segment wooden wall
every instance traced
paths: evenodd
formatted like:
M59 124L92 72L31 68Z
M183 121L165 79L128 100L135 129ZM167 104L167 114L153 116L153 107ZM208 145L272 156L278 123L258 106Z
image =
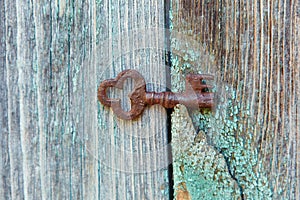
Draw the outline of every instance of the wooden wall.
M1 133L0 164L0 199L7 199L168 199L168 163L166 113L160 106L145 110L143 117L131 123L117 119L111 111L97 102L97 88L104 79L112 78L125 69L133 68L139 70L149 84L148 89L158 90L166 84L166 72L164 56L164 32L157 31L164 28L164 5L163 1L129 0L110 1L106 0L74 1L63 0L57 1L44 1L6 0L0 2L0 74L1 102L0 129ZM120 94L122 99L126 99L128 87ZM124 107L128 106L124 100Z
M158 105L147 108L142 116L133 122L117 119L110 109L102 106L97 100L97 88L102 80L114 77L124 69L137 69L145 78L148 90L162 91L169 87L167 80L169 73L167 64L173 63L170 71L173 91L182 91L184 87L184 77L188 72L214 74L216 79L210 83L215 86L216 106L213 111L207 110L197 111L178 106L172 114L172 141L174 168L174 195L178 199L296 199L300 196L299 137L300 124L299 109L300 82L299 63L300 30L299 1L275 0L262 1L230 0L183 0L161 1L133 0L45 1L5 0L0 2L0 139L0 199L170 199L170 179L167 168L170 163L170 146L167 135L168 127L166 111ZM130 79L123 90L110 90L111 96L125 99L134 84ZM128 101L122 101L124 109L130 109ZM170 51L170 57L164 56Z

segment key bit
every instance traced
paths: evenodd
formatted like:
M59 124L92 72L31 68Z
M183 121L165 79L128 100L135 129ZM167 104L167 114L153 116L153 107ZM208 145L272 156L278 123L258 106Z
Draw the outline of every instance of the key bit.
M114 79L110 79L103 81L100 85L98 89L98 100L104 105L112 108L113 111L119 118L127 120L137 118L144 110L146 106L150 105L159 104L166 108L172 108L178 104L182 104L190 108L212 108L214 105L214 93L205 91L212 88L212 86L205 83L204 80L212 80L214 76L203 74L188 74L186 77L186 86L185 91L181 93L165 92L146 92L146 84L144 79L142 75L136 70L129 69L123 71ZM124 81L129 78L133 79L135 86L132 92L128 95L130 99L131 103L131 111L124 111L121 106L121 99L111 99L107 97L107 88L114 87L122 89Z

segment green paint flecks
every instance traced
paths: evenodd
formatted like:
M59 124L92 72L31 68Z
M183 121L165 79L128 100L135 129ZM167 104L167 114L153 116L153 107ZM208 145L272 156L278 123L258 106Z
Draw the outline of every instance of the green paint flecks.
M185 183L187 191L188 191L192 199L228 199L237 198L239 194L235 181L231 178L226 167L225 161L222 155L217 152L214 148L207 144L205 134L201 130L197 135L193 125L193 124L185 107L180 105L175 108L175 109L172 115L172 142L174 161L173 159L174 175L174 181L175 197L179 189L179 186Z
M240 105L233 105L238 102L226 101L220 102L213 114L209 112L190 111L189 114L182 114L183 106L175 109L172 118L172 140L174 156L174 176L178 178L174 183L186 182L187 187L192 197L196 199L211 199L223 199L227 194L228 199L237 199L241 194L248 199L271 199L271 194L267 179L263 172L256 173L252 170L258 165L257 154L256 150L251 148L251 141L252 137L251 124L245 125L239 122L239 109ZM179 169L182 164L184 167L184 173ZM248 118L246 112L242 112L245 119ZM247 134L243 133L247 125ZM191 123L188 128L186 123ZM197 134L195 128L199 130Z

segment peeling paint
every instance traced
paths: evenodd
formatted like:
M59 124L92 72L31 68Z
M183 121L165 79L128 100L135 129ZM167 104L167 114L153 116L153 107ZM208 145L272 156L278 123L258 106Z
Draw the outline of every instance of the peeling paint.
M235 181L231 178L226 166L226 163L222 155L216 151L213 147L208 144L207 145L206 136L202 130L197 135L191 119L186 108L180 104L175 109L172 115L172 143L174 159L173 161L174 173L174 184L175 196L182 195L182 191L187 191L191 197L191 199L232 199L233 196L237 199L239 192ZM182 187L183 182L186 187Z
M217 107L213 113L208 110L198 111L189 111L189 115L192 119L193 129L181 129L187 120L188 116L182 117L177 111L173 115L173 125L172 132L174 145L173 150L175 153L180 145L180 148L189 146L188 150L179 154L175 154L174 167L175 176L183 177L180 181L185 181L193 199L218 199L228 195L226 199L238 199L239 196L242 199L271 199L271 192L266 176L263 171L258 174L252 171L258 163L258 153L255 149L251 148L251 142L254 124L252 126L253 121L250 116L250 109L242 108L242 104L236 99L236 92L229 87L225 87L225 91L230 96L218 99ZM183 79L185 71L190 69L183 65L179 65L182 61L178 62L177 57L174 57L174 63L178 64L172 68L172 86L181 92L184 87L184 83ZM184 163L185 168L185 172L184 176L175 167ZM197 143L192 143L197 131L199 131L197 137L203 137L204 139ZM191 138L187 139L181 134L189 134ZM214 91L218 93L218 85ZM235 187L233 181L237 184ZM178 140L174 139L179 136Z

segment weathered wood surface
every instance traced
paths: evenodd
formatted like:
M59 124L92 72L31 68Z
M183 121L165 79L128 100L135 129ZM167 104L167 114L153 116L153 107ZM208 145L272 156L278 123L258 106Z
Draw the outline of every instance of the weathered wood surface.
M299 1L295 0L288 1L284 0L252 1L240 0L212 0L208 1L192 0L173 0L172 5L172 61L173 65L172 72L173 89L182 90L183 76L190 71L214 74L217 98L217 104L214 112L188 112L192 119L195 130L191 130L188 119L184 124L186 118L184 109L180 107L176 109L173 116L172 135L173 133L175 194L180 199L186 198L201 199L300 199L300 169L299 165L300 139L300 117L299 113L300 77L299 49L300 45L300 6ZM190 139L192 133L195 139Z
M0 199L7 199L164 199L168 199L167 146L166 113L160 106L145 110L143 117L133 122L128 122L117 119L110 110L99 104L96 98L98 86L102 80L115 77L120 71L130 68L138 69L148 82L152 83L148 89L159 90L165 86L166 74L164 56L164 32L156 31L164 26L164 5L162 1L133 0L103 1L38 1L6 0L0 2L0 96L1 102L0 129L1 133L0 164L1 177L0 182Z

